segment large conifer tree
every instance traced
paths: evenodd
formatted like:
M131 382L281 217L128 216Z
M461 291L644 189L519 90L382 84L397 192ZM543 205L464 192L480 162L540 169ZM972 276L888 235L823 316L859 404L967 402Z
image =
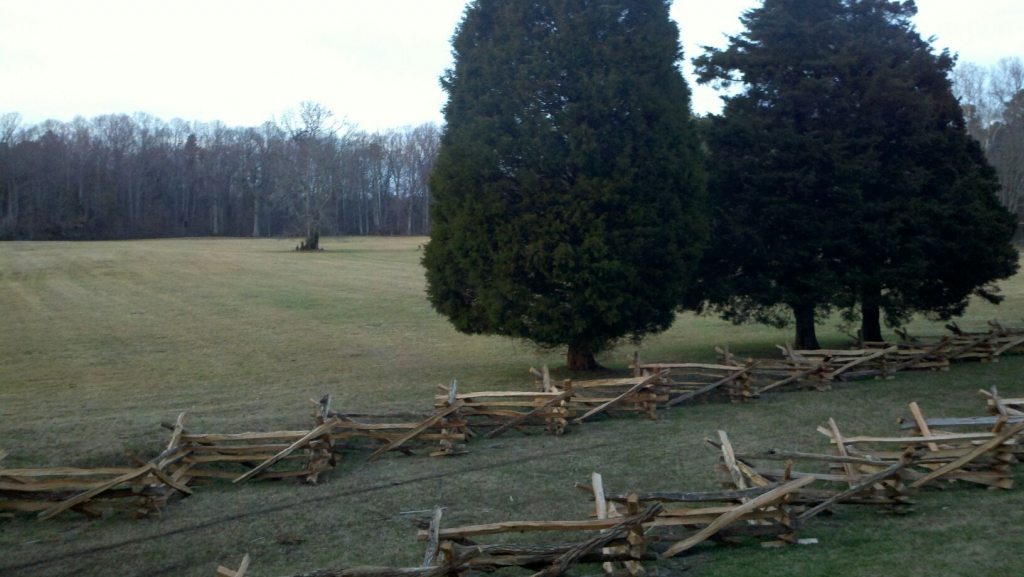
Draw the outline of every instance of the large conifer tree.
M701 295L729 319L785 323L785 307L794 311L798 347L815 349L814 312L861 306L865 338L880 339L879 312L896 322L917 311L947 317L961 312L972 292L992 296L985 286L1016 271L1016 253L1009 244L1013 231L1012 218L997 204L995 175L967 134L947 77L953 62L948 53L934 54L909 21L917 11L913 3L878 0L765 0L764 5L743 15L744 31L723 51L711 49L696 61L702 82L742 83L745 91L727 99L723 115L706 121L711 160L711 190L714 226L712 248L703 268Z
M667 0L478 0L470 4L452 42L456 65L441 80L449 98L445 110L446 126L431 183L433 229L423 259L431 304L461 331L470 334L494 334L529 340L543 347L568 346L568 363L571 370L596 367L594 355L623 337L636 339L668 328L692 278L706 235L701 161L690 111L690 94L677 65L682 54L676 25L669 20Z

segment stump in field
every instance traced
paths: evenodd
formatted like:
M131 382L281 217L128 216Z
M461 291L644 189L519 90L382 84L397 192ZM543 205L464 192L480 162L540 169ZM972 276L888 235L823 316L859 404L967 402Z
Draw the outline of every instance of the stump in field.
M300 241L300 245L295 250L301 252L310 251L317 251L321 250L319 243L319 231L314 231L304 241Z

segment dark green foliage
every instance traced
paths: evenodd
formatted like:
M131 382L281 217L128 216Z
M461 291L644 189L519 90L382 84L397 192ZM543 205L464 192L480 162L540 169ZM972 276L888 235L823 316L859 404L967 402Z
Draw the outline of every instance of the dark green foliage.
M968 137L947 77L954 60L946 53L936 55L912 28L913 3L882 0L768 0L742 17L747 31L732 39L726 51L712 50L695 60L702 82L742 83L746 91L728 99L722 116L705 120L707 142L711 151L710 190L713 209L713 239L698 295L727 318L786 324L785 307L797 313L798 346L814 348L813 311L862 306L868 338L875 338L879 310L893 323L918 311L945 317L961 313L970 295L995 280L1009 277L1016 269L1016 253L1008 243L1013 232L1012 218L997 202L995 177L976 144Z
M455 67L441 81L449 96L440 153L431 181L433 229L424 256L430 303L465 334L495 334L529 340L543 347L569 346L571 368L584 368L596 354L621 337L639 338L667 329L691 279L706 236L702 173L689 107L690 93L676 65L681 55L677 27L668 19L668 2L661 0L627 1L558 0L545 2L481 0L471 3L453 40Z

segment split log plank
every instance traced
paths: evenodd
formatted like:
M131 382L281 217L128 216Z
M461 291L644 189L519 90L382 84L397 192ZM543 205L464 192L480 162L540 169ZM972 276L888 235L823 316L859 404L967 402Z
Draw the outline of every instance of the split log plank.
M512 521L486 524L444 528L439 531L439 538L443 540L450 540L497 534L541 531L562 532L603 531L613 528L622 518L610 518L603 520L594 519L586 520L560 521ZM677 517L659 516L643 524L645 528L652 527L666 527L694 524L688 517ZM428 537L427 530L420 530L417 534L417 541L426 541ZM815 477L809 477L799 480L809 482L813 481ZM771 492L767 487L765 494ZM743 518L742 512L737 518Z
M245 571L247 570L250 563L250 557L248 553L244 555L238 570L232 570L223 566L218 566L216 573L216 577L244 577Z
M439 505L434 507L428 531L428 543L422 566L426 567L434 565L436 559L440 544L438 533L440 529L442 514L442 509Z
M411 429L417 427L419 423L375 423L371 424L355 422L343 422L335 426L334 431L341 430L364 431L392 430ZM469 423L461 419L460 421L450 421L443 425L439 423L429 428L439 429L465 426ZM422 416L421 421L426 418Z
M824 364L819 364L812 368L802 371L787 378L773 383L759 389L756 393L759 395L766 392L799 380L812 374L824 370Z
M533 577L556 577L563 575L565 571L575 564L583 557L596 549L600 549L613 541L624 538L623 533L627 533L633 527L641 526L655 517L663 510L663 505L656 502L642 511L622 519L607 531L591 538L565 553L549 567L533 575Z
M743 490L748 488L742 473L737 466L735 455L730 441L726 432L720 429L718 433L721 443L721 447L723 461L732 479L734 485L737 490Z
M775 461L802 460L835 463L845 463L871 465L885 464L880 459L876 459L846 456L826 455L771 449L763 453L737 454L735 458L747 460L771 460Z
M746 366L746 367L723 379L694 391L687 393L668 402L665 407L673 407L685 401L709 392L738 378L743 375L748 373L754 368L759 365L759 361Z
M967 433L959 434L939 435L928 437L876 437L866 436L844 437L843 442L851 445L865 443L892 444L909 445L922 445L931 442L946 443L954 441L982 441L992 439L993 433L980 433ZM831 437L827 430L819 427L819 431ZM833 439L832 444L836 443Z
M777 484L772 486L758 487L740 491L675 493L665 492L659 492L639 494L638 499L642 502L650 501L690 503L721 502L734 502L744 498L757 497L783 485ZM622 503L627 502L629 495L622 493L605 493L605 500Z
M38 519L43 520L48 519L62 512L88 500L120 484L128 482L151 472L156 467L151 463L104 483L100 486L75 496L59 503L43 511L38 514Z
M548 400L543 404L526 413L491 431L484 435L484 439L490 439L503 433L514 427L518 426L530 419L547 410L554 405L571 397L576 393L576 389L569 389Z
M192 489L183 484L177 482L168 475L158 466L154 465L152 472L158 478L165 484L172 488L188 495L192 495L193 493Z
M897 351L896 347L890 347L870 355L854 360L831 372L822 376L827 380L833 380L844 372L857 365L876 359L885 355Z
M328 431L341 421L336 417L315 428L296 441L290 446L246 473L236 478L232 482L237 484L248 480L260 473L282 459L286 457L296 450L306 445L312 440Z
M969 341L964 345L951 351L944 352L944 356L950 359L958 358L965 355L969 350L987 343L998 335L991 333L980 337L973 340Z
M1024 337L1020 337L1018 338L1009 340L1007 343L993 351L993 356L999 356L1009 350L1018 346L1024 345Z
M460 393L456 396L458 400L467 400L481 398L522 397L535 397L556 396L560 393L554 392L547 393L541 392L517 391L485 391L487 392L465 393ZM437 397L438 399L447 400L447 395Z
M176 422L172 430L172 435L167 447L167 450L180 444L180 439L184 431L184 426L187 419L186 413L182 412L177 418Z
M209 443L243 441L277 440L286 441L293 441L301 438L308 434L308 431L278 431L276 432L256 432L233 434L195 434L183 433L180 440L184 443Z
M891 477L898 474L901 470L913 464L913 457L910 455L905 455L903 459L880 472L867 477L843 491L826 500L814 507L806 511L799 516L798 520L802 522L818 514L824 510L839 502L850 498L856 495L863 490Z
M1024 399L1000 399L1007 414L1007 416L1024 416L1024 411L1010 408L1006 405L1014 405L1019 406L1024 404ZM996 400L990 392L983 390L979 390L978 393L987 397L988 406L995 407L998 413L999 408Z
M930 427L940 428L955 427L990 427L995 425L999 421L1000 417L992 416L984 417L944 418L929 418L925 419L925 423ZM1010 416L1006 418L1006 424L1013 424L1024 422L1024 416ZM901 429L905 429L920 428L914 423L906 422L901 425Z
M124 468L126 467L88 469L61 467L55 467L52 468L0 469L0 476L19 477L82 477L102 475L122 475L136 470L138 468Z
M538 531L572 532L581 531L599 531L611 528L619 521L615 519L601 520L547 521L513 521L445 528L439 531L439 538L447 540L485 535L515 532ZM417 541L425 541L428 537L427 530L420 530L417 535Z
M608 507L607 502L604 497L603 478L599 473L593 472L591 485L593 494L595 501L595 514L597 519L604 520L608 518ZM616 567L610 562L605 562L602 567L607 574L614 571Z
M631 386L643 381L647 376L642 377L629 377L610 379L600 379L572 382L572 388L589 389L598 388Z
M23 478L22 482L11 483L7 482L0 482L0 491L22 492L29 493L61 491L73 491L77 492L102 487L108 484L111 480L57 479L53 479L41 481L29 481ZM157 477L142 478L143 484L157 484Z
M574 424L582 424L583 421L593 416L604 412L616 403L639 391L648 386L657 379L665 377L669 371L666 369L647 377L637 384L633 386L625 392L614 399L594 409L582 416L573 420Z
M998 393L998 392L994 384L991 388L991 398L996 408L998 414L1003 417L1008 417L1008 410Z
M418 426L405 434L401 437L382 447L365 459L369 462L372 462L388 451L394 450L407 441L411 439L445 417L461 408L464 404L464 400L458 400L453 404L436 413Z
M932 472L927 474L910 485L911 488L917 488L933 480L959 468L987 452L997 447L1018 434L1024 431L1024 423L1020 423L1000 433L985 443L977 447L967 454Z
M948 337L943 336L940 341L921 352L914 358L893 367L891 371L896 372L909 369L923 363L927 357L936 354L937 352L948 344Z
M910 402L909 407L914 420L923 437L928 437L932 436L931 431L920 410L916 402ZM927 445L930 451L936 452L940 450L938 446L935 442L929 442Z
M742 369L741 367L717 364L689 363L645 363L640 365L640 368L649 370L674 369L703 369L719 371L738 371Z
M842 436L834 419L830 417L829 422L830 431L832 435L832 440L837 446L840 456L847 457L849 456ZM844 463L842 466L848 476L854 476L854 471L852 465L848 463Z
M816 481L815 477L811 476L798 479L776 488L744 504L737 506L728 513L724 514L696 534L682 541L677 542L662 554L662 558L669 558L689 549L704 541L729 524L741 518L746 513L761 508L773 505L798 489Z

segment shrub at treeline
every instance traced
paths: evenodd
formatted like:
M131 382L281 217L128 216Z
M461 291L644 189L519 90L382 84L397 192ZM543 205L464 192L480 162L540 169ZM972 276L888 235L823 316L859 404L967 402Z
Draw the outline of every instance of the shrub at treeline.
M837 308L861 317L864 337L881 341L880 316L895 324L918 311L946 318L961 313L972 293L998 301L992 282L1017 272L1014 216L997 202L998 178L967 129L948 77L954 62L948 53L935 54L913 29L914 3L882 0L768 0L742 17L745 28L724 50L710 49L695 61L702 82L742 85L743 92L727 98L723 114L700 120L703 148L690 113L690 95L677 67L682 51L666 0L478 0L470 4L453 40L455 64L441 82L448 94L440 153L430 182L433 229L423 258L431 303L462 332L524 338L543 347L568 346L570 369L594 368L594 355L624 338L638 339L667 329L676 310L709 308L732 320L783 324L795 316L798 348L817 348L814 316Z
M860 322L864 339L881 340L881 319L893 326L920 312L944 319L961 314L972 294L998 302L996 282L1017 272L1014 216L1003 206L1024 207L1024 66L1008 58L992 90L1004 111L998 119L983 92L984 74L965 67L960 84L973 134L982 138L985 151L970 136L949 79L955 60L946 52L936 54L911 26L914 3L883 0L767 0L741 17L745 31L695 59L700 82L741 88L728 97L722 114L693 119L688 88L680 72L681 44L666 0L477 0L470 2L453 40L454 66L441 79L448 96L443 130L431 125L371 135L332 121L331 112L311 102L278 121L247 129L121 115L19 129L16 115L0 116L0 238L128 238L145 236L302 234L311 249L322 234L431 234L423 259L430 303L462 332L523 338L543 347L568 347L570 369L594 368L595 355L626 338L636 341L669 328L678 310L711 310L734 322L754 321L782 326L795 318L797 347L816 348L815 318L837 310ZM986 161L985 152L1000 163L999 176Z

